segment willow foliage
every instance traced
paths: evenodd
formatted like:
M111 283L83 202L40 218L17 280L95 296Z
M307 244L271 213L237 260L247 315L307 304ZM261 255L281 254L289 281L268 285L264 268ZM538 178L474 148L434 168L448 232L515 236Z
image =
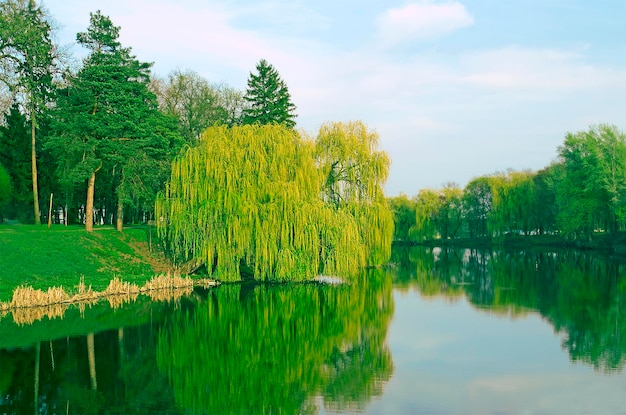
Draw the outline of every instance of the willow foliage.
M198 146L189 149L173 163L171 179L164 193L159 196L155 208L159 233L172 257L179 263L190 261L206 265L210 275L225 281L239 279L242 264L252 268L255 278L262 280L305 280L321 273L348 276L357 272L373 254L380 256L374 227L379 226L382 208L375 204L354 208L338 209L321 198L324 177L315 160L313 142L302 138L294 131L279 125L248 125L239 127L211 127L205 131Z
M370 130L360 121L345 123L338 122L324 124L320 129L316 140L315 155L324 181L322 198L339 212L345 211L357 220L362 238L367 247L367 257L368 265L380 265L390 258L394 227L393 216L384 195L383 186L389 173L390 159L386 153L378 150L378 135Z

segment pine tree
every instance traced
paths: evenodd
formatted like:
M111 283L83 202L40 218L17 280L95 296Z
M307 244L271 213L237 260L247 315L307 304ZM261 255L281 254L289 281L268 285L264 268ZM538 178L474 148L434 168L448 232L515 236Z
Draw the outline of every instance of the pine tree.
M250 73L244 98L249 106L243 110L243 124L281 124L289 128L295 127L296 110L296 106L291 102L291 98L286 85L275 68L265 60L263 58L256 66L257 74Z
M135 197L145 201L156 192L160 176L168 172L172 146L178 141L173 122L158 111L156 97L148 88L150 77L149 64L140 62L130 53L130 48L123 48L118 40L120 29L98 11L91 14L91 21L87 32L77 34L78 43L91 50L82 67L58 100L56 115L55 136L51 141L51 145L58 156L59 169L66 185L87 181L87 197L85 205L85 226L89 233L93 228L94 198L96 174L100 171L104 173L115 193L107 198L117 201L117 228L121 231L123 207Z

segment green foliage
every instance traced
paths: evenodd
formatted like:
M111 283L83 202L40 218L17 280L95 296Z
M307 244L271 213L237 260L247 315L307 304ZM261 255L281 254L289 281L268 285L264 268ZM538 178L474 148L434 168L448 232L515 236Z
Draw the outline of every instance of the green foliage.
M196 72L176 70L168 75L167 81L156 82L156 88L161 110L166 114L176 117L180 126L182 135L188 143L195 144L200 138L201 134L207 127L218 124L234 125L238 123L236 114L242 111L232 107L233 105L242 104L242 96L237 103L234 91L227 88L212 85Z
M262 125L276 123L292 129L295 125L296 111L296 106L291 102L291 98L286 85L275 68L263 58L256 66L256 74L251 72L248 79L246 92L244 98L248 105L243 111L243 124L253 124L257 123Z
M532 225L534 203L535 199L533 178L534 174L530 172L519 172L511 171L506 174L493 175L490 180L492 199L492 207L489 217L489 227L491 234L499 238L510 232L527 234L535 228Z
M483 176L472 179L465 187L463 191L463 205L464 215L469 237L483 237L488 236L487 221L492 208L492 190L489 182L489 178Z
M68 227L55 225L50 229L33 225L0 225L0 282L0 301L9 301L13 290L24 283L36 289L44 289L54 286L62 286L70 292L84 275L86 285L91 285L94 290L104 290L114 277L120 277L129 282L146 281L154 276L155 272L151 265L152 258L142 251L138 251L133 248L137 244L145 244L147 239L146 229L129 229L122 235L109 228L104 228L92 234L88 234L73 226Z
M42 8L37 6L34 0L7 0L0 3L0 82L6 84L13 95L22 102L30 119L31 129L31 176L34 217L35 223L40 223L39 200L38 201L37 141L36 137L39 124L38 120L45 111L51 100L53 89L52 78L57 66L56 57L56 49L53 44L51 26Z
M410 229L415 226L416 212L416 203L414 200L410 200L405 194L400 194L399 196L388 198L387 201L394 218L394 241L410 241Z
M455 184L449 183L442 189L437 191L430 189L421 190L418 195L416 204L415 225L410 231L413 238L418 241L432 239L437 237L445 239L454 238L461 227L462 223L462 199L463 191Z
M315 397L323 396L325 407L353 412L364 408L374 397L382 395L384 384L390 379L394 369L391 355L385 344L387 329L393 313L393 305L391 280L380 275L369 275L357 284L333 287L308 284L295 286L273 285L258 285L252 288L238 285L224 285L210 294L210 299L201 303L194 310L175 312L170 324L160 332L157 359L160 371L168 375L179 409L188 414L243 414L258 413L303 414L316 407Z
M4 218L3 213L3 209L8 203L11 198L12 194L12 190L11 179L5 168L0 163L0 222L1 224Z
M556 222L558 207L556 201L556 194L557 190L556 179L556 172L559 165L553 164L548 167L539 171L534 175L533 180L534 194L535 194L533 206L533 222L538 234L544 234L548 232L554 233L558 228Z
M92 186L97 172L102 172L111 192L107 196L108 200L115 200L118 206L141 206L150 210L156 193L169 173L169 162L180 146L180 139L173 120L158 111L156 97L147 87L150 80L149 64L137 61L118 41L119 27L114 26L109 18L98 13L92 14L88 31L77 35L78 43L90 49L90 53L76 76L68 80L70 86L59 96L55 116L55 136L50 140L49 147L58 159L58 173L67 189L82 183L89 177ZM115 207L109 205L109 211L116 211Z
M0 3L0 44L0 82L6 83L15 95L21 94L29 109L29 113L33 118L35 112L40 111L50 95L52 87L52 75L54 67L55 50L51 37L51 27L43 9L30 0L5 0Z
M554 331L562 340L561 345L569 354L572 361L586 363L600 371L613 373L622 371L626 364L626 340L622 334L626 329L626 316L623 312L623 305L626 300L626 276L623 264L574 250L556 251L506 251L494 252L490 250L449 249L433 250L422 247L413 247L409 253L410 263L393 271L398 273L393 286L402 290L418 289L421 296L445 298L451 302L463 297L479 310L511 316L522 316L529 313L537 313L553 327Z
M379 265L387 261L390 255L394 224L392 215L384 195L383 187L389 172L390 160L386 152L378 150L378 134L369 130L361 121L345 123L337 122L322 125L315 140L315 157L323 178L322 196L325 202L339 211L344 211L356 219L363 240L367 247L368 265Z
M419 241L426 239L432 239L438 236L437 218L441 205L441 201L438 192L431 189L421 189L417 197L416 206L415 226L410 231L413 239Z
M279 125L252 125L240 127L212 127L206 130L199 145L189 149L173 163L171 179L166 190L157 200L155 211L159 233L173 259L180 264L190 261L207 266L209 273L223 280L239 280L241 263L251 267L256 278L263 280L298 280L309 279L320 273L351 276L369 262L378 261L390 247L393 223L381 193L379 200L349 203L341 207L330 205L320 198L323 186L323 175L315 162L313 142L302 139L295 131Z
M626 208L626 136L615 127L603 124L596 126L592 126L589 130L567 135L564 143L559 149L563 167L557 198L559 208L558 221L560 227L565 232L574 236L581 235L591 237L595 228L602 228L612 231L618 230L620 222L624 223Z
M4 166L6 172L9 176L11 180L13 189L13 194L10 200L6 201L8 205L4 213L12 218L18 217L18 213L23 212L32 207L31 168L31 152L29 136L30 132L27 123L26 117L21 113L18 105L14 104L9 111L4 117L4 125L0 125L0 165Z

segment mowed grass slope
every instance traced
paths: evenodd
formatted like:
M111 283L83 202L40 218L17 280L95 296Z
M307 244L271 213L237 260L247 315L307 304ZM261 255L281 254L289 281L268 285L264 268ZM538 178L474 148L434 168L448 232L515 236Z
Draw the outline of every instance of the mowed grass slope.
M10 300L14 289L21 285L29 285L36 289L45 290L50 287L61 286L69 293L73 292L83 276L85 284L99 291L105 289L114 277L133 283L142 283L166 269L166 265L157 256L150 253L148 247L148 227L128 228L121 234L111 227L98 227L90 234L84 231L84 227L55 225L49 229L44 225L0 225L0 302Z

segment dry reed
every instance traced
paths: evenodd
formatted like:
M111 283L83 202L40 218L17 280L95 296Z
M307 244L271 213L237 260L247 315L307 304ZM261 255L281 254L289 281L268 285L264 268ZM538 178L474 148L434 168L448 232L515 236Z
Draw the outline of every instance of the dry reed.
M115 278L111 280L107 288L103 292L94 291L91 286L86 285L83 276L75 288L76 292L71 296L61 287L51 287L46 292L27 286L20 286L14 290L11 301L6 303L0 303L0 320L10 312L16 324L30 324L45 317L52 318L62 317L70 305L76 305L83 315L86 306L95 304L102 299L106 299L111 307L115 309L125 304L136 300L139 294L143 294L155 301L177 301L182 297L191 293L196 285L206 288L217 285L217 281L206 279L194 280L187 276L183 277L179 275L162 275L153 276L143 287Z

